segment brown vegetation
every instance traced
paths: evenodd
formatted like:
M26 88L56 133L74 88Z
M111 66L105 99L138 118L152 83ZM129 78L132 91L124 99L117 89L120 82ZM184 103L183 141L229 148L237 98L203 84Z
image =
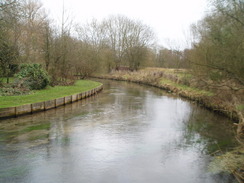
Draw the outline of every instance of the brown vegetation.
M240 182L243 181L243 170L244 172L243 162L242 162L244 154L242 153L244 149L244 120L243 116L244 112L243 105L244 101L244 97L243 93L239 92L233 93L231 88L227 87L218 88L212 87L208 87L199 80L192 75L189 70L181 69L171 69L151 68L147 68L142 70L132 72L128 71L113 71L112 73L105 75L98 75L94 76L100 78L127 81L134 82L148 85L160 88L173 93L190 100L195 101L201 105L215 112L221 113L236 121L236 125L237 139L240 144L240 150L234 150L232 154L230 151L228 156L235 160L235 164L234 165L230 163L229 167L232 171L229 173L233 173ZM225 154L223 156L223 161L226 161ZM240 86L237 84L233 84L231 85Z
M228 93L228 87L225 92L222 88L221 90L222 92L220 95L219 90L214 90L213 88L209 89L208 87L202 86L202 83L197 81L197 78L194 78L187 70L183 69L172 69L152 68L140 69L142 70L132 72L128 71L114 71L110 74L98 75L95 76L109 79L130 81L133 82L145 84L165 89L167 91L176 93L180 96L193 100L197 101L206 107L211 108L212 110L220 112L235 120L240 119L239 112L237 104L231 102L234 98L238 97L238 103L244 102L244 96L242 95L232 96Z
M54 25L47 15L40 2L35 0L1 0L0 5L0 76L8 78L16 72L15 67L22 63L40 63L50 75L53 85L65 85L72 84L77 77L84 78L94 73L110 73L102 77L141 83L162 88L198 102L206 107L240 121L237 125L237 139L243 147L243 136L244 122L243 118L244 108L244 29L244 2L239 0L211 0L211 9L204 19L192 26L193 39L192 47L184 50L170 49L155 45L155 36L151 28L140 21L132 20L123 16L111 16L101 21L94 20L84 25L76 26L75 31L73 24L63 10L62 23L60 27ZM144 70L137 70L144 67L161 67L159 68L148 68Z
M94 20L87 24L76 26L75 31L73 23L63 10L62 23L60 27L54 25L47 15L41 3L35 0L13 0L11 1L5 0L0 1L0 76L9 78L15 74L11 66L23 63L35 63L42 64L45 69L51 76L52 84L69 84L71 80L75 79L74 75L84 78L88 76L95 71L106 72L119 67L128 67L132 70L137 70L142 64L146 60L149 48L154 42L154 34L150 27L139 21L133 20L123 16L112 16L99 22Z

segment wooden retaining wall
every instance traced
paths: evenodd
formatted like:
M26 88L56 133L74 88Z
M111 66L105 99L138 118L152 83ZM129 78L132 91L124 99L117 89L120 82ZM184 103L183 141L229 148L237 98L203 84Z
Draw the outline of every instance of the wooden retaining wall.
M51 109L56 108L63 105L78 101L96 94L103 89L103 85L100 86L94 89L84 92L68 96L55 99L47 101L30 104L23 105L21 106L5 108L0 108L0 119L2 118L15 117L26 114L31 114L37 112L43 111Z

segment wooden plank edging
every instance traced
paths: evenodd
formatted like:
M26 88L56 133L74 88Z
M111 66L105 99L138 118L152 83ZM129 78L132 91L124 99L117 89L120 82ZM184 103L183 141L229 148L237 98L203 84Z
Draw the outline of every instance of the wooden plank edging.
M4 108L0 108L0 119L3 118L16 117L21 115L30 114L37 112L43 111L59 107L60 106L64 105L81 100L96 94L102 90L103 89L103 85L101 85L97 87L88 91L59 98L37 103L21 105L21 106L12 107Z

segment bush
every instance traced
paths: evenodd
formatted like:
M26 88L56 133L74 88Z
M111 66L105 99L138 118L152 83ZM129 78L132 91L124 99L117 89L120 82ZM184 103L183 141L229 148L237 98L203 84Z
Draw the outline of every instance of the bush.
M41 65L39 64L22 64L20 67L20 72L15 75L15 76L17 79L17 84L21 85L30 89L31 90L39 90L45 88L50 82L49 77L46 71L43 70Z
M1 87L0 90L0 96L12 96L25 95L30 93L30 90L27 88L19 88L11 86L3 86L5 87Z

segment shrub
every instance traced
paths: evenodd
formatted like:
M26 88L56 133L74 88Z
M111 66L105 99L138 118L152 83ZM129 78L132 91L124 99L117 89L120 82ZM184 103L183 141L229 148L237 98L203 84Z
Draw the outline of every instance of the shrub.
M9 86L3 86L5 87L1 87L0 90L0 96L12 96L25 95L31 93L29 92L31 91L26 88L20 88Z
M20 67L20 72L15 75L16 79L17 77L17 81L16 83L23 86L23 87L27 87L31 90L39 90L45 88L50 82L49 77L46 71L43 70L41 65L39 64L22 64Z

